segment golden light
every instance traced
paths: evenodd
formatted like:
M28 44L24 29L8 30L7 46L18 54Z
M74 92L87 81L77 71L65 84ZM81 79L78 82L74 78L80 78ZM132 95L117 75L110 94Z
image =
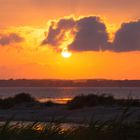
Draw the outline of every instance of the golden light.
M64 48L61 53L61 55L65 58L69 58L72 54L73 53L69 52L67 48Z

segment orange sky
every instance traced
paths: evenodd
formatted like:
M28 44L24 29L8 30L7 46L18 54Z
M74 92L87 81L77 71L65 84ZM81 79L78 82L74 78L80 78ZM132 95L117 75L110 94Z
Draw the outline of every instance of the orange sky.
M51 26L52 20L56 25L52 29L57 28L58 24L61 19L68 19L71 17L77 25L80 19L84 18L91 16L99 16L106 27L107 32L111 41L113 41L115 34L121 26L121 24L126 22L135 21L139 22L138 20L140 16L140 0L75 0L30 0L0 0L0 20L1 18L0 27L0 79L19 78L32 78L34 79L39 78L48 79L46 78L61 79L81 79L92 78L121 79L140 79L140 46L137 46L138 50L133 50L133 45L131 51L119 51L121 52L107 50L103 51L87 50L89 51L70 50L68 51L72 52L72 56L68 58L62 57L61 52L66 46L69 50L69 46L75 39L75 35L73 35L71 31L77 31L76 27L70 27L63 38L62 38L57 41L61 41L61 45L54 46L50 44L41 45L42 41L46 38L46 34L48 34ZM136 35L140 33L140 27L138 23L137 31ZM140 38L136 36L137 40ZM15 36L16 33L19 36ZM66 29L63 29L62 32Z

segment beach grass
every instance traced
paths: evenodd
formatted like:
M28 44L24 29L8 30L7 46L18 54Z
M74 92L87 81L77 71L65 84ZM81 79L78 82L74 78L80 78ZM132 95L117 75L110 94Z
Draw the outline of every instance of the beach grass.
M87 122L82 122L82 123L75 126L71 126L67 128L63 127L62 124L63 121L55 121L53 118L51 122L39 122L27 123L25 126L25 123L21 121L22 122L17 122L13 124L14 116L10 119L4 122L4 124L0 124L0 140L140 140L140 120L134 121L130 121L129 119L133 114L130 110L131 107L135 106L139 106L139 102L138 100L128 99L115 99L111 96L107 95L89 95L85 96L81 95L74 98L65 105L70 109L77 109L85 107L90 107L102 105L102 106L106 106L119 105L123 106L123 110L122 113L115 117L115 118L104 121L91 119L91 121ZM21 94L15 96L11 98L6 99L1 100L2 105L6 104L8 108L14 105L21 103L34 102L38 102L33 98L31 97L27 94ZM52 102L48 102L46 106L52 106L53 104ZM10 103L12 102L13 103L9 105L9 101ZM66 118L62 118L63 120Z
M112 96L107 94L98 95L92 94L88 94L90 95L82 95L74 97L72 100L68 101L67 105L68 109L78 109L86 107L104 106L107 106L105 107L110 106L108 107L113 106L133 106L138 107L140 106L140 102L139 99L135 99L127 97L129 98L125 99L116 99Z
M126 120L132 115L129 112L129 108L125 108L121 116L114 119L103 122L99 120L97 121L92 120L92 121L87 124L79 125L75 127L71 126L70 128L63 128L59 122L42 123L36 122L27 124L29 125L24 125L23 121L22 123L11 124L12 120L13 119L7 120L4 124L0 126L0 140L139 140L140 138L140 121L134 122L133 123Z

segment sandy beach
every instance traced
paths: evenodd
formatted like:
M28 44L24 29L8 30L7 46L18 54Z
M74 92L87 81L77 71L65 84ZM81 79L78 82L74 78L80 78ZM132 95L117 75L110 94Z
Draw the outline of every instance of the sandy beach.
M15 121L34 121L47 122L56 120L62 122L71 122L75 123L88 122L92 120L96 120L105 121L110 120L114 118L118 118L123 112L123 108L115 106L109 107L100 106L87 108L80 109L74 110L68 110L65 105L59 105L57 106L50 107L36 108L37 109L31 108L23 108L19 106L18 108L14 108L7 110L0 110L0 121L4 121L13 117L12 119ZM140 107L133 107L129 109L129 114L131 111L131 116L127 119L130 121L135 121L139 119L140 117Z

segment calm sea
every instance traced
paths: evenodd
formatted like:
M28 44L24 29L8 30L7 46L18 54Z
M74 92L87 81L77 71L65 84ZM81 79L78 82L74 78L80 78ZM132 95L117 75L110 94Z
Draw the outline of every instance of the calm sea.
M0 98L4 98L13 96L16 94L23 92L31 94L32 96L41 101L46 101L51 100L56 102L60 102L63 103L78 95L98 94L107 94L112 95L116 98L128 98L128 97L140 99L140 87L0 87Z

